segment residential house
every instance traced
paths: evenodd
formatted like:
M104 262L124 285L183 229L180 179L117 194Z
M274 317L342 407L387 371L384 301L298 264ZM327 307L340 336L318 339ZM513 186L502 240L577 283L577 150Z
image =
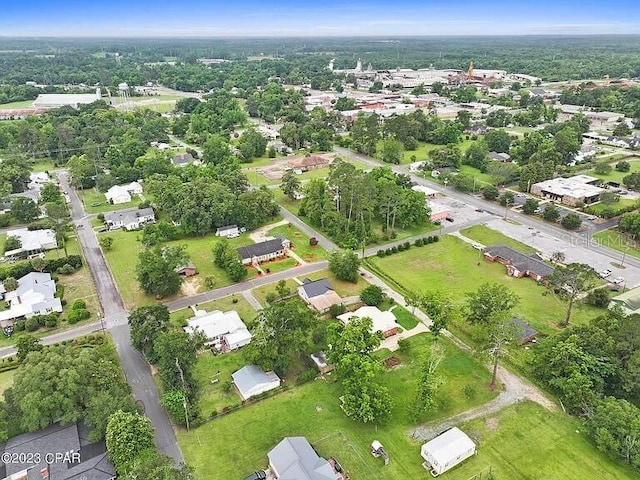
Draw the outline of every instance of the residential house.
M320 312L327 312L332 305L338 305L342 303L342 299L333 289L328 279L324 278L313 281L307 278L303 280L303 284L297 288L299 297L316 310Z
M224 226L216 229L215 236L221 237L234 238L238 237L240 234L239 227L236 225L227 225L229 226Z
M319 456L310 444L305 437L286 437L268 453L269 466L273 475L276 480L342 480L342 476L329 461Z
M21 228L6 232L7 237L17 237L20 242L20 248L4 252L4 258L11 259L27 258L33 255L39 254L47 250L56 249L58 246L55 232L51 229L29 230L26 228Z
M601 194L606 190L595 185L602 181L598 178L585 175L576 175L568 178L557 178L536 183L532 185L530 191L535 195L575 207L581 204L590 204L600 201Z
M281 382L280 378L273 372L265 372L259 367L255 365L246 365L232 374L232 379L237 391L244 401L252 397L279 387Z
M191 153L184 153L180 154L176 154L171 160L171 162L174 166L181 167L185 166L194 162L194 158Z
M198 272L196 267L194 263L190 260L185 264L183 265L178 265L175 269L176 273L177 273L182 276L187 277L193 276L197 274Z
M18 279L18 287L15 291L6 292L5 299L9 305L8 309L0 312L0 326L4 328L13 324L14 321L21 318L29 318L35 315L39 315L48 314L52 312L62 312L62 306L60 298L56 298L56 284L49 273L39 272L32 272Z
M214 347L217 351L227 352L235 350L250 343L252 336L244 323L235 310L224 312L217 310L208 313L199 309L194 317L187 321L187 326L183 329L188 333L193 333L197 331L203 333L207 339L205 344Z
M16 459L16 462L4 461L0 464L0 478L7 480L40 480L44 479L59 480L112 480L116 478L116 473L113 465L108 458L104 442L94 442L89 440L89 429L82 423L75 423L67 425L55 424L41 430L21 434L8 440L0 449L3 458ZM53 461L52 455L56 456L60 454L66 456Z
M500 244L485 247L484 256L487 261L498 262L506 266L508 275L520 278L526 276L540 282L552 274L555 269L544 262L535 254L524 254L510 247Z
M511 157L510 155L506 153L502 153L494 152L493 151L488 153L489 158L493 160L505 163L505 162L509 162L511 161Z
M623 311L628 315L636 314L640 314L640 287L636 287L628 290L612 298L608 308L611 308L616 305L622 307Z
M312 360L321 374L327 374L335 369L335 365L327 363L326 355L323 351L319 351L314 353L310 355L311 360Z
M329 166L332 161L331 158L318 155L311 155L289 161L290 167L297 170L301 170L303 172L326 167Z
M106 199L113 204L120 204L127 203L132 201L132 195L138 195L142 194L142 186L137 182L132 182L127 185L116 185L111 187L105 194Z
M109 212L104 214L104 219L106 224L110 230L114 230L122 228L126 230L136 230L150 223L155 223L155 214L153 208L143 208L143 209Z
M443 473L475 454L476 448L475 444L466 434L456 427L453 427L421 446L421 455L424 460L423 466L428 469L434 477Z
M390 311L380 311L376 306L363 306L353 312L347 312L337 317L342 323L346 325L350 322L352 318L370 318L372 321L372 332L381 332L384 338L397 334L399 325L397 324L395 315Z
M247 246L236 248L243 265L253 265L255 266L261 263L286 256L291 246L290 241L280 237L267 240Z

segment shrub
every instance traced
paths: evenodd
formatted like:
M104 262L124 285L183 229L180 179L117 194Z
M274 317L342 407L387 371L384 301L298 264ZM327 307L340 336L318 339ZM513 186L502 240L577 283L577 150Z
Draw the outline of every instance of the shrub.
M56 270L58 274L67 275L71 274L75 272L75 269L69 264L64 264L64 265Z
M0 214L0 228L8 227L10 225L11 221L11 216L7 214Z
M91 315L89 311L85 309L72 309L69 313L67 320L69 324L75 324L82 320L88 319Z
M408 241L404 243L404 249L406 250L410 249L411 243L410 245L410 241L409 243Z
M378 306L383 301L385 296L382 290L379 286L371 285L363 289L360 295L360 299L367 305L372 306Z
M232 302L233 304L237 304L238 302L238 298L235 296L232 297Z
M213 289L215 285L215 277L212 275L208 275L210 276L205 277L204 283L206 288L209 289Z
M56 295L57 297L62 299L64 296L64 286L60 283L56 283Z
M590 291L585 299L586 303L600 308L606 308L609 303L609 294L606 288L601 288Z
M317 373L315 369L308 369L299 375L296 379L296 384L299 385L312 381L316 378L317 374Z
M329 307L328 313L329 313L331 317L335 318L339 315L345 313L346 309L346 307L342 304L334 304Z
M40 326L40 324L37 317L33 316L25 320L25 330L29 332L32 332L37 330Z
M391 252L394 254L398 252L399 251L397 246L393 246L392 248L391 246Z
M49 328L52 328L57 326L58 320L57 316L47 315L44 321L44 325Z
M393 254L393 252L391 248L387 248L385 251L385 255L389 256Z
M423 239L419 238L415 240L414 244L416 247L420 247L424 245L424 243Z
M18 332L26 330L25 329L25 320L19 320L14 323L14 331Z
M376 254L379 257L384 257L385 255L385 251L381 249L382 250L378 250Z
M433 237L433 242L435 243L439 242L440 238L439 236L433 236L432 239Z
M470 384L468 384L463 388L463 392L466 398L470 399L474 398L476 394L476 390L474 386Z
M80 299L76 299L73 304L72 306L72 310L75 310L86 309L86 303L84 300Z
M231 381L227 380L221 384L221 389L224 393L228 393L230 392L232 388L232 385Z

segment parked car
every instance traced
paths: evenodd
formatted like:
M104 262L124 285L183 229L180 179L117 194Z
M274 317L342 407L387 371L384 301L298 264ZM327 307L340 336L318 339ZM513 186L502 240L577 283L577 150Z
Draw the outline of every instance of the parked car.
M483 246L477 243L473 243L472 245L474 249L478 250L482 250L483 248Z
M454 222L454 219L451 217L446 217L445 220L449 222Z
M623 284L625 280L624 277L620 276L616 277L611 281L611 282L615 284L615 285L619 285Z
M267 476L266 472L263 470L258 470L260 471L256 471L252 474L245 478L245 480L264 480L268 477Z
M599 271L599 275L601 278L605 278L609 277L612 273L612 271L608 269L607 269L600 272Z

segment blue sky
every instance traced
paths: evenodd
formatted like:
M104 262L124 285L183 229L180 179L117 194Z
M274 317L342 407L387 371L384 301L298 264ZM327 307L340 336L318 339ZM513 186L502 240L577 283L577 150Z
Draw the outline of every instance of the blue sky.
M435 1L427 0L400 0L390 1L368 0L318 0L312 3L290 0L210 0L114 0L103 2L71 0L0 0L0 36L173 36L177 37L200 36L287 36L484 35L551 34L640 34L640 0L475 0Z

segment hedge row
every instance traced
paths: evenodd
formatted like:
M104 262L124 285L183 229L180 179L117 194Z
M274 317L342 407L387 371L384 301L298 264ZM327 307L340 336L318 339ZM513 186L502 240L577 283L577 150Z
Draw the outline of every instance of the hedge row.
M65 274L72 273L82 267L83 264L81 255L69 255L69 257L45 260L44 272L59 273ZM18 279L32 272L36 271L29 260L15 264L5 265L0 268L0 280L4 280L9 277L12 277Z
M405 243L392 247L386 249L382 249L377 251L377 257L383 257L407 250L411 247L411 242L405 242ZM440 241L438 236L429 236L427 237L416 239L413 245L419 247Z

